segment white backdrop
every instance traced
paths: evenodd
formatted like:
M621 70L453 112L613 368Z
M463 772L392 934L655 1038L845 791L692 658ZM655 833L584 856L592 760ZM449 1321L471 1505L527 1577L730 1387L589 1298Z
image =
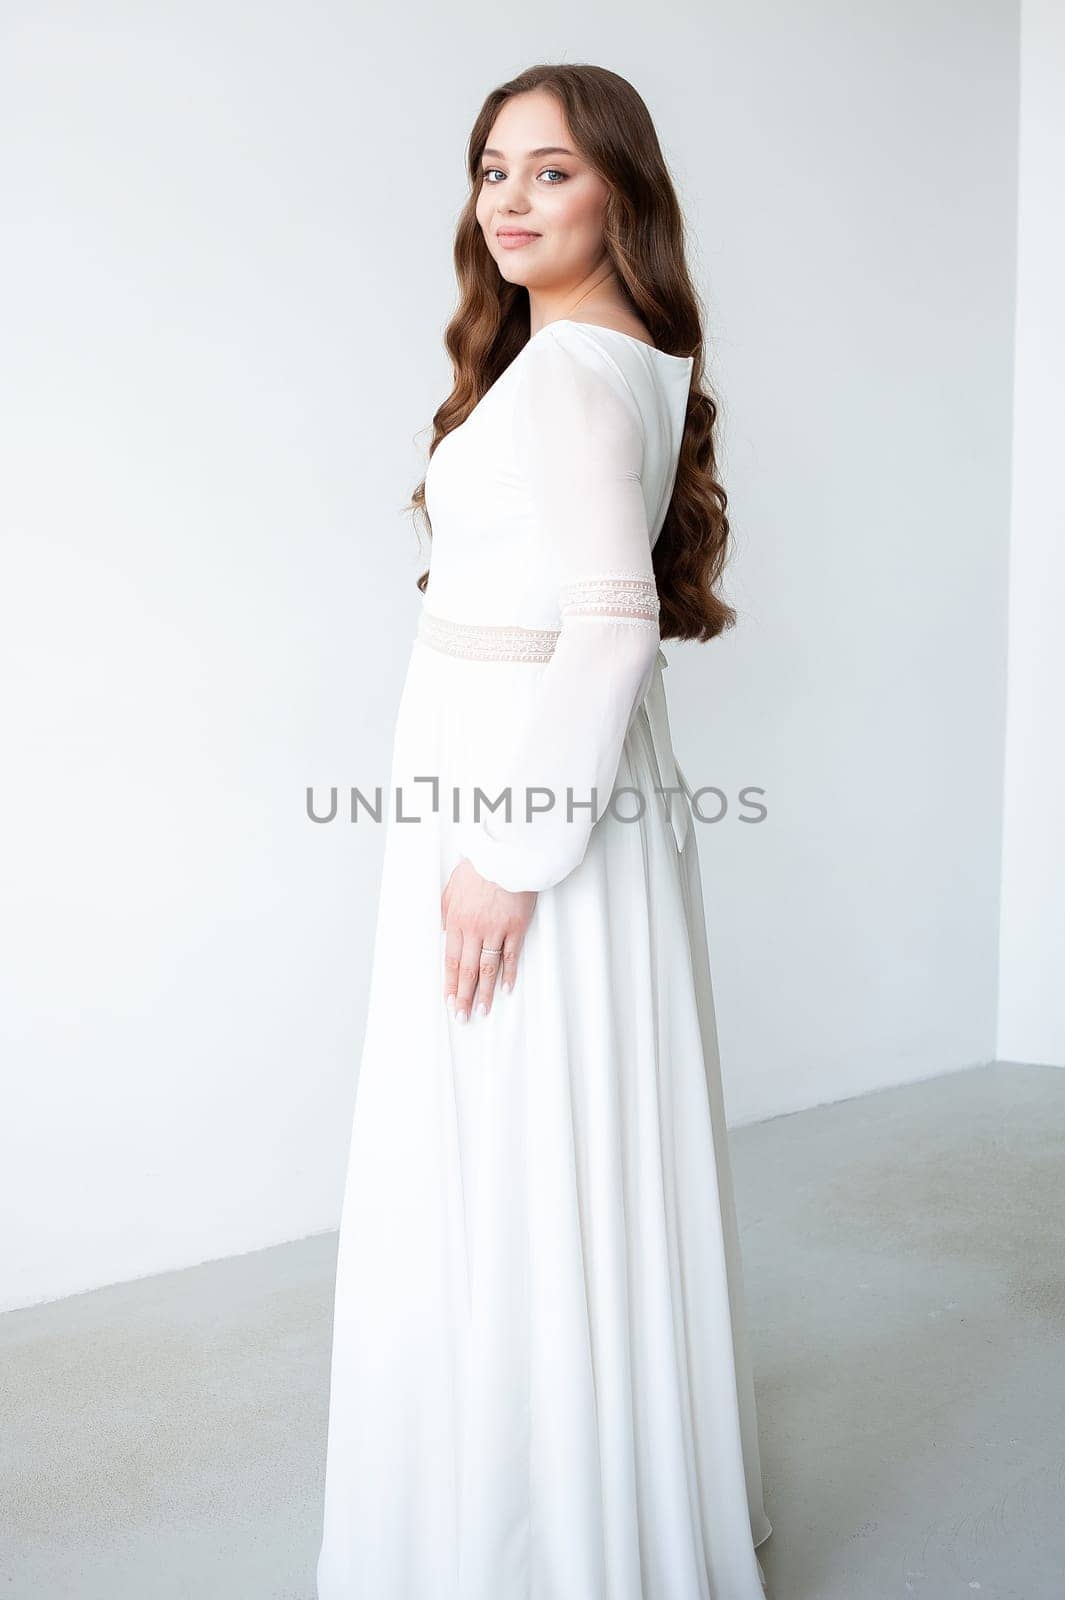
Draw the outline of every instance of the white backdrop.
M1062 736L1065 689L1065 496L1061 487L1065 435L1065 211L1065 10L1057 0L1026 0L1023 6L1014 443L1009 617L1008 730L1006 761L999 1035L999 1058L1065 1065L1065 741Z
M694 267L709 310L737 551L730 582L741 626L713 646L672 648L667 681L678 755L692 784L718 784L735 803L700 839L730 1121L736 1123L988 1060L995 1054L1006 663L1019 40L1017 4L735 0L660 8L652 34L642 5L549 5L524 22L485 8L92 4L79 9L43 1L5 8L2 91L5 321L3 464L3 1118L0 1306L15 1306L336 1226L366 998L383 829L306 820L304 787L387 783L391 728L420 598L413 581L426 563L403 507L424 466L430 416L450 386L441 333L454 301L450 255L469 124L487 89L535 60L593 60L633 78L655 115L691 227ZM734 799L745 784L764 786L768 820L743 824Z

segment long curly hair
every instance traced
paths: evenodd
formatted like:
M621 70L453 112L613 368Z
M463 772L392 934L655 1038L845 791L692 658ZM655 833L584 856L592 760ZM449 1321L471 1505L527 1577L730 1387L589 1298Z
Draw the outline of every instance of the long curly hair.
M572 139L609 188L604 213L604 242L619 282L656 345L665 352L695 358L672 501L653 551L661 637L708 641L735 623L736 613L716 591L729 555L727 495L717 477L715 429L718 407L704 385L703 320L686 262L682 214L649 111L632 84L614 72L591 64L545 64L531 67L489 92L474 123L466 149L471 191L459 220L454 250L460 302L444 333L454 370L454 388L434 414L430 458L443 437L462 423L529 339L528 291L503 279L486 245L476 214L483 149L501 107L510 97L540 88L554 93L563 106ZM432 538L423 476L408 505ZM424 593L429 569L416 580Z

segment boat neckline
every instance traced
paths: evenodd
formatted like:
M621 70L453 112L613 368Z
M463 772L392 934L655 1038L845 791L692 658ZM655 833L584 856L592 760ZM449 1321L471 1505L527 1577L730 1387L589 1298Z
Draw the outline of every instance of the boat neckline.
M636 336L612 327L571 318L557 318L541 326L535 334L530 335L530 342L548 329L564 324L591 329L620 337L667 361L682 365L692 365L694 358L690 356L684 356L672 354Z

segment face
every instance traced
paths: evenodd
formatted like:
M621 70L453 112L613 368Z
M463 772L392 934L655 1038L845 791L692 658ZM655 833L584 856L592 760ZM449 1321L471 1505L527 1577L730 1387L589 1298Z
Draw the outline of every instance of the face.
M475 211L488 247L503 277L538 294L566 293L582 284L604 259L603 216L608 186L577 152L559 101L544 89L513 96L504 105L493 123L481 161L481 184Z

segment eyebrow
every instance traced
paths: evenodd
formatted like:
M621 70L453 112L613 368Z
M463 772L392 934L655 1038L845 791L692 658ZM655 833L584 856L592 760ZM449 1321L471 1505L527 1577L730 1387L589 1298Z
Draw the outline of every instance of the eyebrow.
M538 157L550 154L560 154L573 157L574 152L564 147L539 147L528 152L529 157ZM497 149L486 147L482 152L482 156L505 159L503 152Z

